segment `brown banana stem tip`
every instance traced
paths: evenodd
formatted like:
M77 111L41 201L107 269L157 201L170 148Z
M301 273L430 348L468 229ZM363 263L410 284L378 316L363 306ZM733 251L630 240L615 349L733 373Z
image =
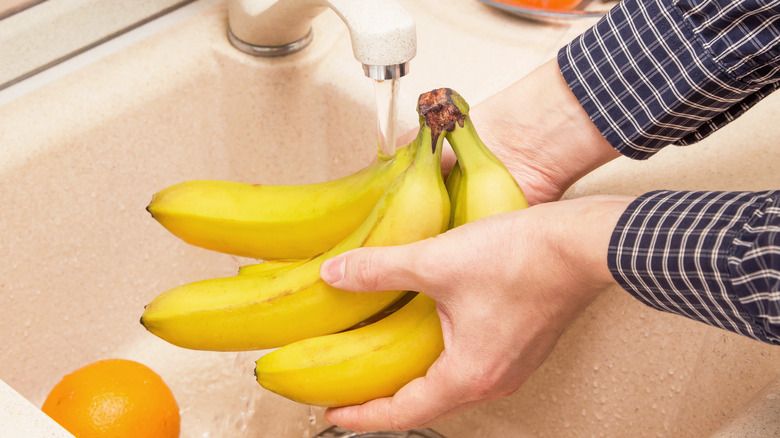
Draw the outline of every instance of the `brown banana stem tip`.
M466 116L461 111L453 99L453 96L458 96L456 92L449 88L440 88L421 94L418 100L418 112L425 120L426 125L431 129L433 153L434 153L439 136L445 131L451 132L455 129L456 123L463 128Z

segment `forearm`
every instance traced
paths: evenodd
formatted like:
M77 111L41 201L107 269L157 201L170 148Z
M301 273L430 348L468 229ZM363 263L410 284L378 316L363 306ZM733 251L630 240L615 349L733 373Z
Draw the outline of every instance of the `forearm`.
M597 293L609 287L618 285L607 263L611 240L619 221L635 198L631 197L606 195L604 196L588 196L558 202L556 208L540 215L540 227L543 222L549 230L549 237L546 238L555 252L555 256L566 265L566 270L582 282L581 290ZM518 238L524 238L522 233L518 233Z

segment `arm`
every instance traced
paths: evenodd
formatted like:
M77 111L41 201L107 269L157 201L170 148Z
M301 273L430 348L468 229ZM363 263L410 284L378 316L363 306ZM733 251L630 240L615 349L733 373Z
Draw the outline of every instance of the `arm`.
M738 116L780 86L780 36L776 30L780 19L780 0L761 2L665 0L624 0L595 26L561 50L557 61L563 76L546 65L477 108L476 118L485 115L480 127L510 169L519 165L515 178L541 200L551 199L585 173L613 158L610 150L637 159L646 159L669 144L688 145L705 137ZM713 259L694 260L688 254L667 254L667 262L683 261L686 267L696 266L700 275L719 275L717 282L691 278L676 283L668 281L668 276L686 276L686 270L658 264L646 257L647 246L666 239L672 241L696 235L706 236L688 248L710 248L715 241L726 246L735 232L727 226L743 226L746 219L730 211L714 211L724 220L687 222L703 208L716 208L686 193L667 194L686 199L679 204L666 201L661 196L644 195L642 203L630 206L620 223L632 218L644 228L621 227L615 231L615 240L632 240L633 245L621 247L624 264L610 259L611 270L628 292L654 307L680 314L767 342L777 343L777 329L771 323L779 305L769 300L777 285L738 281L731 287L734 255L724 247L706 255ZM654 228L638 219L649 212L679 221L677 235L665 235L666 230ZM733 194L730 210L753 211L761 201ZM760 260L763 274L742 272L741 278L759 275L776 279L778 269L766 271L771 261ZM694 285L706 286L706 296L698 297ZM772 255L772 243L768 249L752 249ZM701 265L714 266L701 274ZM655 248L657 255L671 248ZM763 214L768 219L773 216L771 209ZM558 86L564 80L566 92Z
M603 20L559 51L558 62L566 82L603 137L621 154L638 159L648 158L669 144L686 145L696 142L733 120L780 86L780 36L776 30L780 17L780 0L762 2L721 0L623 0ZM646 194L626 210L614 235L609 260L611 270L623 287L643 302L659 309L679 314L770 343L778 343L778 283L770 284L778 275L776 244L772 244L772 225L768 225L742 262L740 240L731 240L754 225L749 215L754 212L772 224L777 194L729 194L666 192Z
M780 0L772 0L761 3L720 0L702 2L657 0L623 0L594 27L560 50L557 61L548 62L521 80L472 109L472 116L485 141L510 170L525 190L531 204L559 199L572 183L592 170L620 155L641 159L648 158L669 144L686 145L699 141L737 117L780 86L780 38L776 31L780 14ZM446 172L455 158L450 154L444 164Z

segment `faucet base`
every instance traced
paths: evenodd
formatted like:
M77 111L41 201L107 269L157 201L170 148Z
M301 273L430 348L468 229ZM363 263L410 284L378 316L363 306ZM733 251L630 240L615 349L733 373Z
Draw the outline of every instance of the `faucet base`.
M228 39L233 46L239 50L250 55L260 57L278 57L288 55L299 51L308 46L312 39L312 33L311 28L304 38L281 46L260 46L247 43L236 36L228 26Z

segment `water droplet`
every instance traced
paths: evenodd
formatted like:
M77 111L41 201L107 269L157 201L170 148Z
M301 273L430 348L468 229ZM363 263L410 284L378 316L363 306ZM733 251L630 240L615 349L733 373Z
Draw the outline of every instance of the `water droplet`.
M313 410L311 406L308 406L308 420L311 425L315 425L316 423L316 418L313 412Z

